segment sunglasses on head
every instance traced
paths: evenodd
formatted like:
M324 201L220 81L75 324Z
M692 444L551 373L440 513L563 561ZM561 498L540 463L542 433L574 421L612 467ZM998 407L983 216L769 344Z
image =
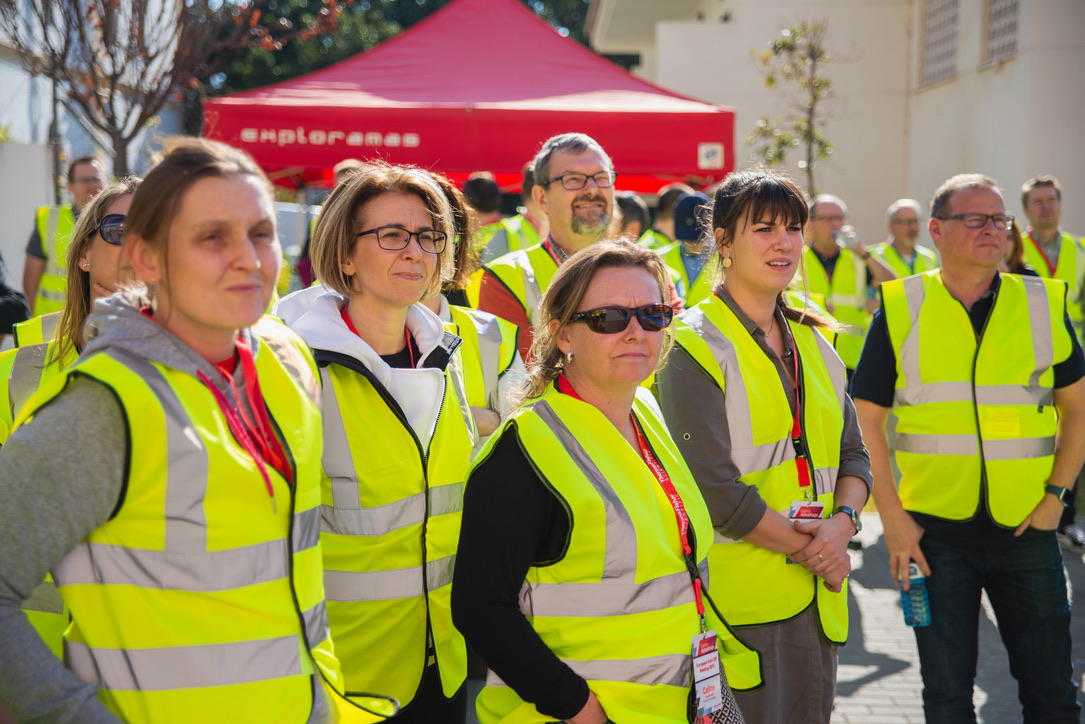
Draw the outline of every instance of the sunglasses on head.
M635 308L629 308L618 306L607 306L573 314L570 318L571 322L584 321L592 331L603 334L615 334L623 332L628 326L631 319L635 316L643 330L647 332L661 331L670 325L673 317L673 309L669 305L658 303Z
M98 227L98 232L102 239L109 244L116 246L121 246L123 239L124 223L126 219L126 215L122 214L109 214L103 217Z

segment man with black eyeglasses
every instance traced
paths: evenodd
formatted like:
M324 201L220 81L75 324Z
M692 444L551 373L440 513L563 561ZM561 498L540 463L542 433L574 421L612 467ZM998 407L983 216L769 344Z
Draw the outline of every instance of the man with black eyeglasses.
M526 361L533 337L532 326L536 320L541 300L560 264L571 255L602 239L612 218L614 175L613 162L596 141L583 133L566 133L547 139L533 161L534 183L531 194L549 220L550 234L540 244L499 257L485 266L480 289L479 308L508 320L520 328L519 345L521 355Z
M950 178L934 195L928 229L941 255L942 268L881 284L882 308L875 314L850 387L871 461L874 497L883 524L892 577L909 588L909 564L914 562L926 576L931 623L915 630L924 688L926 722L975 722L973 695L981 594L986 590L1016 679L1025 722L1079 722L1069 632L1070 610L1056 530L1069 490L1085 459L1085 360L1067 314L1065 281L998 273L1012 222L995 181L983 175L967 174ZM890 408L896 413L896 460L902 474L898 488L891 473L885 424Z

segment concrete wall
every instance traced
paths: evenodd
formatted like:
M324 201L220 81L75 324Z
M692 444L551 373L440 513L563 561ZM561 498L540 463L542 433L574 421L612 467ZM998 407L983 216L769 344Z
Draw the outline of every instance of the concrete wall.
M50 156L48 147L44 145L9 143L0 143L0 196L0 217L6 220L4 233L0 235L0 253L6 265L8 273L17 288L21 288L26 244L34 225L35 208L51 202ZM11 347L11 340L9 336L0 349Z
M883 217L885 206L898 197L911 196L926 204L941 181L959 172L983 172L996 178L1006 191L1007 210L1021 216L1019 188L1024 179L1043 172L1056 175L1064 187L1063 227L1085 235L1085 147L1081 130L1085 122L1085 8L1084 0L1018 0L1017 54L999 63L985 63L987 0L960 0L956 76L922 88L918 85L924 0L701 0L685 22L656 22L655 40L641 48L643 63L637 72L667 88L736 108L736 167L749 163L752 149L743 142L760 115L778 115L787 108L781 95L763 86L760 69L748 51L764 49L780 29L804 19L827 19L830 30L828 45L838 59L826 69L837 93L825 131L836 147L832 158L819 167L818 187L843 197L864 240L876 240L885 233ZM653 10L638 1L616 1L612 11L642 13L646 24ZM598 38L602 45L627 42L618 36ZM798 176L797 154L789 161L788 170Z
M911 52L912 18L910 0L838 0L834 2L805 3L749 0L704 0L704 22L669 22L657 24L656 53L657 82L665 87L709 101L732 106L736 111L736 168L742 169L754 162L753 148L743 142L761 115L775 116L786 113L790 106L782 92L764 87L762 70L749 51L765 50L781 29L804 20L826 19L829 29L827 45L835 57L824 72L833 82L834 98L827 103L826 135L834 144L833 156L817 166L818 189L841 196L849 205L850 218L866 242L881 241L885 236L884 211L891 202L905 194L908 158L907 150L909 58ZM803 156L798 148L789 158L787 170L801 181L803 176L796 164ZM721 6L730 12L730 22L720 22Z

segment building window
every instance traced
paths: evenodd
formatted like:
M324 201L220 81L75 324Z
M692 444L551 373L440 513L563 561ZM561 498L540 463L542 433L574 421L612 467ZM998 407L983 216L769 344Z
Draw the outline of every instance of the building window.
M958 12L958 0L927 0L925 4L921 84L926 85L953 77L956 71Z
M1016 50L1018 7L1018 0L988 0L986 19L986 54L985 61L989 63L1000 61L1015 54Z

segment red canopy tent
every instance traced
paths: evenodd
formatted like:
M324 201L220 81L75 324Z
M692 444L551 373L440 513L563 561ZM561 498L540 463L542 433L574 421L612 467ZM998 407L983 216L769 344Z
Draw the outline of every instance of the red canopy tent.
M703 184L722 178L734 165L734 113L730 109L681 96L641 80L560 35L516 0L455 0L406 31L370 51L308 75L266 87L206 101L204 113L204 135L246 150L281 185L329 184L333 165L344 158L382 158L394 163L414 164L462 179L475 170L490 170L505 189L518 188L521 169L548 136L576 130L596 138L615 162L619 188L650 193L674 179Z

